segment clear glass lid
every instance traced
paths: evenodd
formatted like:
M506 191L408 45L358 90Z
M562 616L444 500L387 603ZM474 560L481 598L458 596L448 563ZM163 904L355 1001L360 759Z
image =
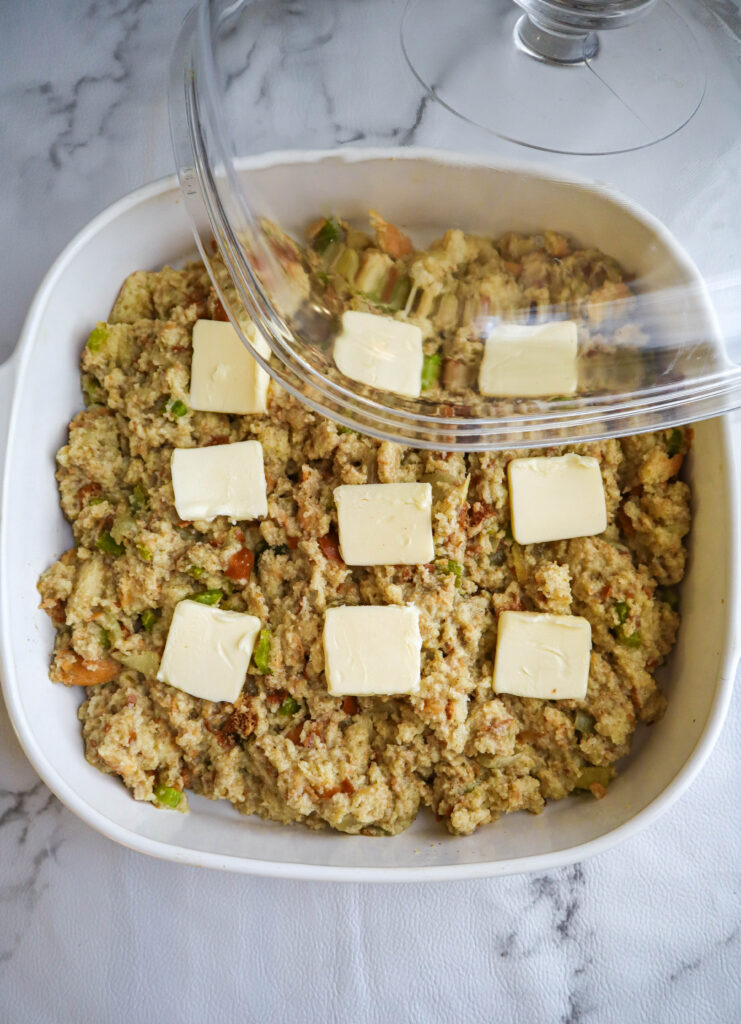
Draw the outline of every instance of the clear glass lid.
M352 4L323 0L203 0L187 17L172 62L170 102L172 133L180 182L199 246L227 312L243 341L278 383L327 416L359 431L421 447L476 449L550 445L674 426L741 406L741 47L741 19L727 4L636 0L458 0L360 0Z

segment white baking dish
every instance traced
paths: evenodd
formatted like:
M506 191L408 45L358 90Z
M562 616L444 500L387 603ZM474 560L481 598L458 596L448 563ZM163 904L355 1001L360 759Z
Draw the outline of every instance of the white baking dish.
M679 643L665 672L670 705L662 722L637 734L632 756L602 802L576 797L551 804L541 816L514 814L468 838L449 837L427 812L404 835L380 840L287 828L239 815L228 805L193 797L190 815L167 813L134 801L118 780L98 772L85 762L76 710L81 692L49 683L47 672L54 630L37 607L37 576L71 543L71 533L59 510L53 456L66 437L66 423L81 405L77 356L92 323L105 316L124 277L134 269L156 267L184 258L193 248L193 239L174 178L138 190L103 212L82 231L57 260L36 295L14 360L0 370L0 418L13 398L4 481L0 543L0 628L3 688L10 716L23 748L41 777L67 806L98 831L134 849L172 860L251 873L289 877L378 881L456 879L552 868L606 849L653 821L691 782L715 743L728 707L737 660L738 576L737 502L729 430L725 420L709 420L697 426L690 472L695 504L689 573L682 590L683 619ZM414 229L414 219L439 208L439 223L483 231L554 226L613 253L632 269L656 272L664 282L698 277L684 252L650 216L605 192L585 202L581 188L513 167L493 168L417 152L413 176L392 169L373 175L367 203ZM297 218L329 206L361 214L348 162L340 155L323 162L321 180L307 172L307 157L293 156L268 173L276 187L294 189ZM430 207L418 198L433 193L442 201ZM707 309L707 330L714 333L713 316Z

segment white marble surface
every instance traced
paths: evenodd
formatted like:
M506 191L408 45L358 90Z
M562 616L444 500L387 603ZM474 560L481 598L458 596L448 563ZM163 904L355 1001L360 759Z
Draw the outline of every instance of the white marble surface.
M741 695L736 694L724 732L700 778L656 826L610 853L552 874L444 885L379 887L271 881L214 873L147 859L100 838L59 805L28 765L0 707L0 1022L201 1022L209 1020L272 1021L430 1022L671 1021L729 1022L741 1018L741 789ZM56 0L0 4L0 232L4 245L0 358L11 352L33 291L56 253L93 214L133 187L172 170L165 97L166 55L189 0ZM730 194L738 207L739 183L727 155L738 149L737 120L693 123L698 146L718 153L716 211L694 202L692 194L666 192L673 224L708 274L739 258L738 235L716 221ZM704 26L715 28L721 60L710 60L709 85L722 90L725 74L738 75L738 10L731 0L714 0L714 10L697 15ZM623 158L621 173L637 195L658 157ZM261 117L287 133L285 99L274 89ZM371 0L346 0L337 16L366 18ZM432 112L423 142L454 132ZM334 119L338 139L352 132L352 107ZM328 87L330 95L351 68L340 65Z

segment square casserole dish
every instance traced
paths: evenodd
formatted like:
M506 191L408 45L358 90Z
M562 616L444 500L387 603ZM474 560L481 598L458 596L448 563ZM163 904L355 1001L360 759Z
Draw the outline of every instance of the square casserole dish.
M80 349L93 324L106 316L124 278L135 269L152 269L193 256L193 236L174 177L133 192L95 218L61 254L39 289L14 358L0 370L0 443L5 418L9 415L0 540L0 651L4 694L15 732L35 769L60 800L93 828L132 849L170 860L255 874L325 880L388 881L459 879L554 868L604 850L651 822L678 797L698 772L719 734L729 703L737 661L738 578L738 506L729 422L718 418L698 424L688 470L694 505L688 573L682 587L682 623L677 645L662 673L670 704L662 721L636 733L633 750L604 800L567 799L549 804L542 815L512 814L468 837L450 837L429 813L421 813L412 828L393 838L354 837L280 825L237 814L229 804L193 796L189 815L170 814L134 800L118 779L100 773L85 761L76 710L83 694L48 681L54 629L38 607L36 583L41 572L71 544L71 531L60 510L54 472L54 452L65 442L67 423L82 405L78 365ZM259 159L262 187L290 197L295 229L300 230L308 216L336 211L352 219L377 208L423 242L453 224L482 233L553 228L614 255L627 267L667 284L690 281L698 284L708 336L718 336L715 320L695 267L665 229L645 212L606 191L588 190L529 168L416 151L410 159L383 160L383 153L365 150L351 155L302 154Z

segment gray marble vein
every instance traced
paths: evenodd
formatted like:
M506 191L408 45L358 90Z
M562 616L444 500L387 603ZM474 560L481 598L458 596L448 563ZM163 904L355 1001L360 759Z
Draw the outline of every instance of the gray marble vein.
M724 732L706 767L691 789L650 830L583 864L532 876L430 886L307 885L208 872L146 858L103 839L64 808L32 771L0 706L0 1022L164 1022L319 1022L446 1024L689 1022L728 1024L741 1018L739 951L741 944L741 705L736 694ZM165 93L169 52L190 0L38 0L25 4L0 3L0 234L9 257L3 262L0 360L13 349L30 298L55 254L92 215L133 187L172 171ZM323 6L320 29L308 39L297 26L268 47L233 53L226 80L235 90L249 82L253 149L305 143L307 127L296 107L297 87L309 81L324 111L324 134L308 139L313 146L407 142L475 149L480 141L466 125L452 121L419 90L402 101L382 93L383 68L360 89L347 41L385 32L402 5L392 0L316 1ZM697 256L708 273L739 256L738 240L716 227L717 211L700 207L682 190L665 200L681 235L719 239ZM713 0L705 20L723 21L723 37L738 45L738 11L728 0ZM721 156L740 152L737 132L722 124L707 143ZM739 187L738 162L727 159L716 183L719 200ZM652 158L643 153L622 168L639 192ZM710 82L721 92L731 71L720 61ZM394 45L388 60L404 59Z

